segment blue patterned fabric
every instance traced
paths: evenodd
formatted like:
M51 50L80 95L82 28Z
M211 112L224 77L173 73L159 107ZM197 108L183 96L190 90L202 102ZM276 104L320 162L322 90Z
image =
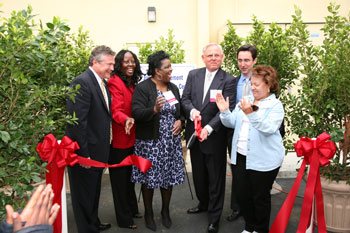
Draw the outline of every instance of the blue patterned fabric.
M135 155L137 155L147 159L152 163L152 167L144 174L137 167L133 166L131 181L139 183L146 184L148 189L152 189L161 187L165 188L183 183L185 178L184 173L184 164L182 151L181 138L180 134L175 136L172 132L173 126L175 122L175 116L176 110L175 105L171 106L166 100L166 103L160 111L160 117L159 138L152 140L144 140L136 139L135 144ZM158 96L163 94L157 89Z

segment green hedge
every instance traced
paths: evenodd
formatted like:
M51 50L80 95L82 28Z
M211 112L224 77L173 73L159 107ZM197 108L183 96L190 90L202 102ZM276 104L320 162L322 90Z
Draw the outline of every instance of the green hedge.
M9 18L0 17L0 158L0 219L4 216L4 204L11 204L20 209L26 201L28 191L33 189L32 184L41 181L45 170L45 166L35 151L36 144L48 133L53 133L58 139L64 135L65 126L68 121L74 120L69 117L66 111L65 100L69 90L68 85L75 76L87 68L89 55L92 45L87 32L83 32L81 27L77 33L71 33L68 25L58 17L54 17L52 22L44 24L40 21L34 21L35 17L32 13L32 9L29 5L26 10L13 12Z

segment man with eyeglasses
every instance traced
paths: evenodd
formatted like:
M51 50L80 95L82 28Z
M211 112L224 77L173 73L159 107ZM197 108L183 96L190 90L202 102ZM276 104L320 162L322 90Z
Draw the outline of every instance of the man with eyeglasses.
M220 68L224 57L221 46L217 44L209 44L203 50L202 59L206 67L193 70L189 72L186 84L184 89L181 103L187 119L185 137L188 142L194 132L194 121L200 120L203 127L196 139L190 148L190 154L192 167L192 171L196 195L199 201L198 206L188 209L187 214L194 214L208 210L208 233L214 233L218 232L220 219L223 207L225 190L226 166L226 146L227 142L226 135L226 129L221 123L219 116L220 112L216 105L215 100L217 93L222 93L225 98L229 96L230 102L230 110L234 108L235 98L234 78Z
M108 163L111 138L111 123L112 119L111 110L111 97L106 82L114 68L114 60L115 52L106 46L99 46L92 50L89 60L89 67L72 81L71 87L80 86L79 91L75 96L75 101L67 97L67 109L70 114L78 118L77 124L68 124L66 130L66 135L74 141L78 142L80 149L75 152L81 156L104 163ZM104 224L99 221L98 214L99 201L101 186L101 181L103 169L78 164L72 167L68 167L70 187L73 210L77 227L79 233L97 233L101 230L106 230L112 226L108 223Z

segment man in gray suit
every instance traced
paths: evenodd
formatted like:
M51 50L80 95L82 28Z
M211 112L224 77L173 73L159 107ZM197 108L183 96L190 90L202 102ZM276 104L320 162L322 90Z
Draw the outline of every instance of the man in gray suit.
M67 109L71 115L75 114L78 119L78 124L68 124L66 130L66 135L74 141L78 142L80 149L75 152L79 155L94 160L107 163L109 158L109 151L111 139L111 123L112 119L111 110L111 99L106 82L114 68L114 60L115 52L106 46L97 46L91 53L89 60L89 68L73 80L71 86L80 86L79 92L76 96L73 102L69 97L67 100ZM101 223L98 217L98 209L101 185L102 168L94 168L86 166L76 165L68 168L73 210L77 227L79 233L97 233L111 227L111 225Z
M188 214L193 214L208 211L208 232L213 233L218 232L220 218L222 213L225 190L226 162L226 146L227 142L226 135L226 129L221 123L219 116L220 112L216 105L215 101L216 93L221 92L225 98L230 97L230 110L234 108L235 99L234 101L235 93L234 78L220 68L224 57L221 46L217 44L209 44L203 50L202 59L206 67L190 71L187 80L183 93L181 104L186 115L187 121L185 135L187 142L194 131L194 120L196 117L200 120L203 127L200 133L200 140L196 140L190 149L192 171L196 195L199 201L198 206L188 209Z

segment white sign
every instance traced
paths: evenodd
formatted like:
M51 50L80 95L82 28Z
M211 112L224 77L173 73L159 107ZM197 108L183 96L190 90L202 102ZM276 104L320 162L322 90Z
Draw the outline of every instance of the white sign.
M181 96L186 82L189 71L190 71L196 68L196 65L194 64L173 64L171 65L173 70L172 73L171 82L175 84L178 88ZM141 64L141 68L142 72L146 75L142 78L141 82L142 81L146 79L150 77L148 75L147 77L148 64Z

